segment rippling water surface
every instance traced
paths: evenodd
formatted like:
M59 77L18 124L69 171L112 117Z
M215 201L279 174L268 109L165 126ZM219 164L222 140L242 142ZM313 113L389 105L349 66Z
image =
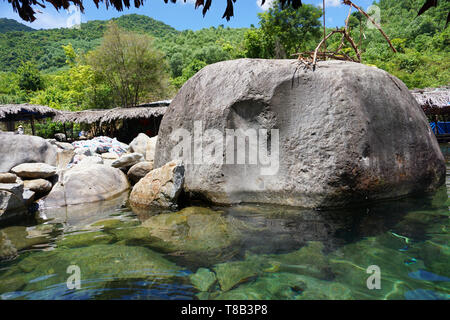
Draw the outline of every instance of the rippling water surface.
M447 184L434 195L420 198L416 197L361 207L330 211L305 210L275 206L242 205L231 207L189 207L175 213L158 214L154 212L134 213L124 205L127 195L106 202L43 212L39 218L14 226L0 227L0 299L450 299L450 234L448 189L450 182L448 170ZM381 274L381 289L368 290L367 283L369 266L378 266ZM81 289L68 289L67 282L73 274L69 266L80 267ZM450 161L450 148L443 145L442 151Z

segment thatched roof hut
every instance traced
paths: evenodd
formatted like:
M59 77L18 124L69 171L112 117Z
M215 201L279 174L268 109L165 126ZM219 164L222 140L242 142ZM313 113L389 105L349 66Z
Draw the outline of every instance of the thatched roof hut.
M34 127L34 120L46 118L51 118L56 116L60 112L56 110L49 107L40 105L22 104L8 104L4 105L0 105L0 122L7 122L8 130L14 130L14 122L19 121L31 121L32 130L34 135L35 130Z
M5 105L0 105L0 121L24 121L29 120L32 118L37 119L35 120L50 117L54 117L59 112L56 110L46 106L26 104L7 104Z
M54 117L54 121L59 122L67 123L71 122L76 123L83 123L90 124L100 122L102 118L108 110L92 109L91 110L75 111L62 111Z
M117 120L125 120L155 117L163 116L167 108L171 101L167 100L168 101L161 101L143 104L134 107L107 109L95 109L71 112L67 111L60 112L54 119L54 121L63 122L67 122L84 123L88 124L97 123L101 124L111 122Z
M427 115L445 115L450 113L450 87L442 87L444 88L426 89L419 89L410 91L421 106Z

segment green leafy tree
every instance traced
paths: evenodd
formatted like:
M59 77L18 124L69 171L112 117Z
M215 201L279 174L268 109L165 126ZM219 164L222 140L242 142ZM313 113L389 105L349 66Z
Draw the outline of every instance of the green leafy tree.
M318 8L312 5L304 5L297 10L290 7L282 8L280 1L275 1L272 6L265 12L258 14L260 27L260 32L251 29L246 36L247 51L249 55L253 57L259 54L264 57L269 57L286 58L297 52L312 49L320 37L321 33L320 29L321 23L319 19L322 15L322 11Z
M101 80L106 83L111 87L117 105L124 106L133 106L144 100L162 98L166 97L168 90L168 78L167 71L168 67L165 61L163 54L153 46L153 39L148 36L122 30L115 23L111 23L104 37L101 45L96 49L87 55L87 62Z
M21 89L27 91L37 91L43 89L44 85L43 80L39 71L34 63L29 61L22 63L20 67L18 68L17 73L19 76L19 80L18 84Z
M204 67L207 65L204 61L195 59L187 66L183 69L182 74L182 75L172 80L172 84L177 88L179 88L188 80Z

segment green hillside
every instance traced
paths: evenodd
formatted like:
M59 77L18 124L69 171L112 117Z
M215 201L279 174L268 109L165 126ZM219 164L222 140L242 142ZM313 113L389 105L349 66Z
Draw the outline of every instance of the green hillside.
M82 24L80 29L72 29L62 28L58 29L38 30L32 32L18 31L0 35L0 71L6 72L11 71L16 71L22 61L34 61L40 70L47 73L64 67L66 58L62 46L71 43L77 52L87 52L99 45L109 21L90 21ZM183 61L210 54L217 57L211 58L222 60L226 58L221 46L222 43L230 42L234 43L242 41L245 29L215 28L206 29L194 32L190 30L181 32L161 22L142 15L131 14L112 19L125 30L148 34L155 38L155 46L167 54L169 61L174 54L178 53L174 65L179 64L181 69L188 64Z
M243 57L260 58L291 57L294 52L314 50L321 36L321 13L316 9L308 9L304 6L301 11L265 11L259 15L260 23L258 27L237 29L221 26L217 28L213 27L196 31L189 30L179 31L164 23L142 15L126 15L113 19L120 28L142 34L150 35L153 39L153 46L161 51L167 64L167 73L170 78L171 90L176 91L188 79L205 65L225 60ZM399 53L393 53L385 40L377 30L368 27L366 18L354 11L350 19L351 35L360 45L363 63L377 66L400 78L410 88L436 87L450 84L450 27L445 27L446 18L450 8L450 1L440 1L438 6L417 17L417 9L422 4L423 0L380 0L373 3L380 7L382 28L389 36ZM49 104L51 100L58 107L80 105L72 101L67 104L62 102L68 95L67 87L56 85L62 81L57 77L66 77L66 84L71 84L76 78L76 70L82 73L84 61L80 62L80 71L67 63L67 57L63 47L71 44L78 58L99 46L110 21L91 21L82 24L80 29L65 29L33 30L13 20L0 19L0 28L7 30L24 30L3 32L0 35L0 103L32 101ZM37 68L36 72L43 76L42 85L46 90L30 92L19 88L19 69L23 61L28 63L25 69ZM340 44L340 35L327 40L327 49L336 49ZM344 49L348 55L356 57L348 44ZM80 82L80 87L70 89L74 92L87 91ZM310 22L313 32L307 31L303 25ZM91 108L88 102L83 108ZM298 19L304 19L300 24Z
M66 60L62 46L71 43L76 50L85 52L94 48L99 44L104 32L106 29L109 21L100 21L96 20L87 22L82 24L80 29L73 29L63 28L57 29L37 30L31 33L24 31L18 31L0 35L0 71L15 71L22 61L35 61L41 71L51 71L63 67ZM126 15L111 20L116 21L118 25L130 31L134 31L149 34L157 38L172 37L180 33L173 28L159 21L157 21L149 17L134 14L132 15Z
M13 31L34 31L34 29L18 22L14 19L0 18L0 34Z

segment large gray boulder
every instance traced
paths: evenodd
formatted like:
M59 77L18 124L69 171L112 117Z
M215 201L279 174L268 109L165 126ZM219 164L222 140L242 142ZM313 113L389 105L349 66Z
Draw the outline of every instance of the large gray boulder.
M110 199L120 194L129 188L129 184L126 175L119 169L114 168L110 166L99 164L93 164L89 165L77 165L70 169L59 173L59 180L47 197L41 200L40 207L44 208L52 208L93 202Z
M183 86L169 107L161 123L156 149L155 169L172 160L180 157L185 164L185 190L218 203L260 202L309 207L332 207L373 200L395 198L434 190L445 181L445 162L435 137L421 108L402 82L383 70L357 63L333 61L320 62L316 71L297 69L297 60L240 59L210 65L201 70ZM227 129L254 131L261 140L256 142L250 134L244 151L233 139L223 140L223 149L210 147L212 136L224 137ZM180 127L193 138L183 146L192 146L191 156L186 152L180 152L181 140L178 136ZM245 163L241 164L230 155L245 156ZM264 140L269 147L269 158L264 158ZM207 150L219 158L207 157ZM268 130L268 140L261 129ZM197 147L203 145L203 152Z
M46 163L52 165L56 165L57 147L53 145L44 139L36 136L22 135L13 134L13 133L0 132L0 172L9 172L14 167L20 164L36 162Z

